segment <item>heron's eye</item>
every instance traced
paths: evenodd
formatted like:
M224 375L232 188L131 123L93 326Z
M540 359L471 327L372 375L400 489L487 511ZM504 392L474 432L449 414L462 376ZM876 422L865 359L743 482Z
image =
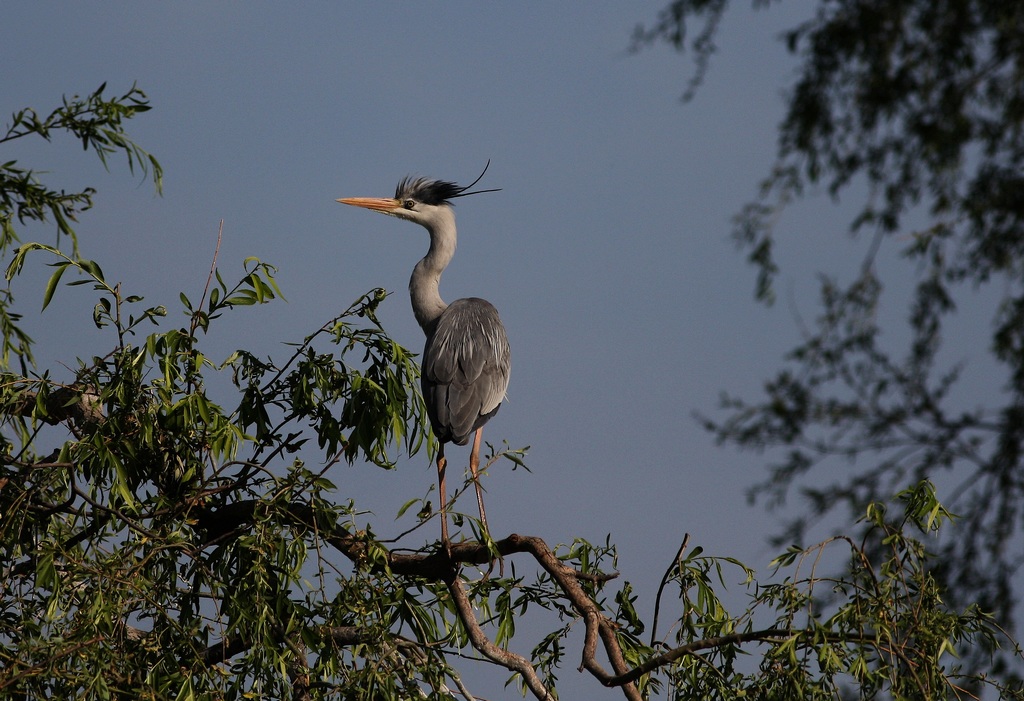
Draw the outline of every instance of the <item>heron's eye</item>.
M403 207L406 209L413 209L415 205L415 201L411 199L406 199L403 203Z

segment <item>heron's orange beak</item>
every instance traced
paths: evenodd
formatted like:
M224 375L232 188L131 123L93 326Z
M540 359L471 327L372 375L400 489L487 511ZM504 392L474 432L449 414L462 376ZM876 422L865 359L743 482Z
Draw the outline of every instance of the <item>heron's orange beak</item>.
M335 200L340 203L360 207L384 213L391 213L402 206L399 200L391 198L377 198L357 197L355 198L342 198Z

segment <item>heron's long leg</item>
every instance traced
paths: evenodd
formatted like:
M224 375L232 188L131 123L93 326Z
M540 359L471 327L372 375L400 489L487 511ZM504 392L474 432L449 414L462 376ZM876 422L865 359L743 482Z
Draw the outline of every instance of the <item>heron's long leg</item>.
M470 467L475 486L482 528L485 534L489 536L489 531L486 519L481 487L478 474L479 464L479 452L482 434L482 427L476 430L470 458Z
M450 543L448 534L446 481L445 477L447 461L444 455L444 443L441 442L437 459L437 464L439 487L439 502L441 518L441 535L443 547L447 550L450 550Z

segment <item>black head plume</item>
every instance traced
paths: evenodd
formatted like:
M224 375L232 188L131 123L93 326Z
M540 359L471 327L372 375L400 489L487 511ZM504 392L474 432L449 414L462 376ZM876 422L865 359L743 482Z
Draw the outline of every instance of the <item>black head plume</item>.
M482 173L469 186L460 186L452 182L437 180L421 177L414 178L407 176L400 181L395 192L395 199L403 200L409 197L425 204L435 205L448 204L454 206L451 200L455 198L476 194L499 191L501 188L488 189L469 192L467 191L478 183L489 168L489 159Z

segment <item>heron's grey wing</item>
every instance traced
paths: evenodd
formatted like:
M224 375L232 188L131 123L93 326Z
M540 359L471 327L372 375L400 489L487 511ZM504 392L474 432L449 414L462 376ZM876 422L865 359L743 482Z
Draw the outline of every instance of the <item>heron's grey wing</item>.
M510 350L506 334L495 307L483 299L469 298L454 301L443 313L427 340L422 363L422 390L434 431L439 440L465 444L471 434L497 412L508 388L510 369Z

